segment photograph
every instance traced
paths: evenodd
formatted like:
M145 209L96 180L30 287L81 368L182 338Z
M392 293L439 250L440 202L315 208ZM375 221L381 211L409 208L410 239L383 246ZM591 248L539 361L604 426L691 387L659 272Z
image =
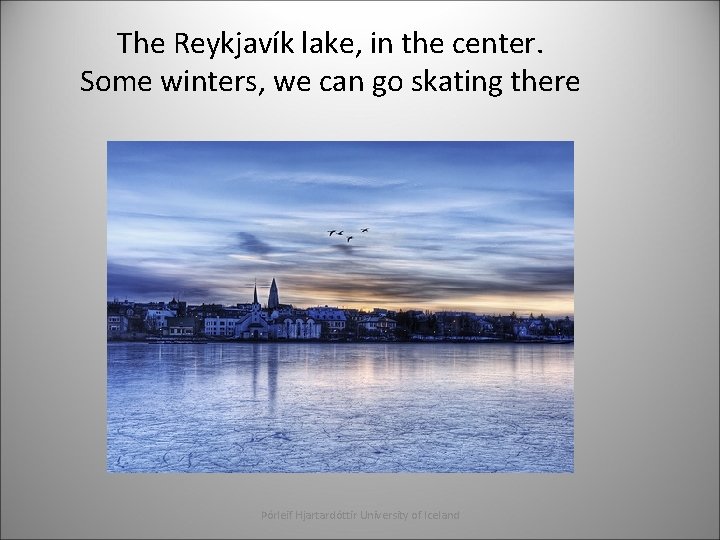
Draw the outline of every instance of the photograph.
M107 472L125 473L574 473L574 141L107 141Z

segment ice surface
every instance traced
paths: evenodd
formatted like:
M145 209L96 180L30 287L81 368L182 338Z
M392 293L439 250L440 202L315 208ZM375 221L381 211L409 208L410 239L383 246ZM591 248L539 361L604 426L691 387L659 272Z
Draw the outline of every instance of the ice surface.
M108 343L107 426L107 469L118 472L572 472L574 464L573 344L329 344L307 343L138 344Z

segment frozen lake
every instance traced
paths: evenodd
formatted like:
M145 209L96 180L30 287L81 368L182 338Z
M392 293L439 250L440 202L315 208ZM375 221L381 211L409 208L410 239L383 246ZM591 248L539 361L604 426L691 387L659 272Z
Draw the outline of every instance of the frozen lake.
M572 344L401 344L253 343L179 344L109 343L107 366L107 470L114 472L573 472L574 463L574 349Z

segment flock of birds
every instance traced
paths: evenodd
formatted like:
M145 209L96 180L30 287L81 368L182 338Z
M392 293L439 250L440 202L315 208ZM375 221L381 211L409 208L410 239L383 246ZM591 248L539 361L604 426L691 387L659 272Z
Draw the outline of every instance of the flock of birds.
M343 236L344 230L328 230L329 236L332 236L334 233L338 236ZM362 233L368 232L369 228L361 228L360 231ZM346 236L346 239L349 244L350 240L354 238L355 237L351 236Z

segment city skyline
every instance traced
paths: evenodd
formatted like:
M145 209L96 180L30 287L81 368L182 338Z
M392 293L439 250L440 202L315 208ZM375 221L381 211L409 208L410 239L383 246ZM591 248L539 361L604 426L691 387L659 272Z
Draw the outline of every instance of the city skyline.
M273 278L278 281L281 302L298 306L329 305L347 308L458 310L482 313L543 313L548 316L574 315L573 142L108 142L107 296L145 302L178 296L190 303L218 303L227 305L250 302L256 278L259 297L266 298ZM344 231L343 236L329 235L329 230Z

